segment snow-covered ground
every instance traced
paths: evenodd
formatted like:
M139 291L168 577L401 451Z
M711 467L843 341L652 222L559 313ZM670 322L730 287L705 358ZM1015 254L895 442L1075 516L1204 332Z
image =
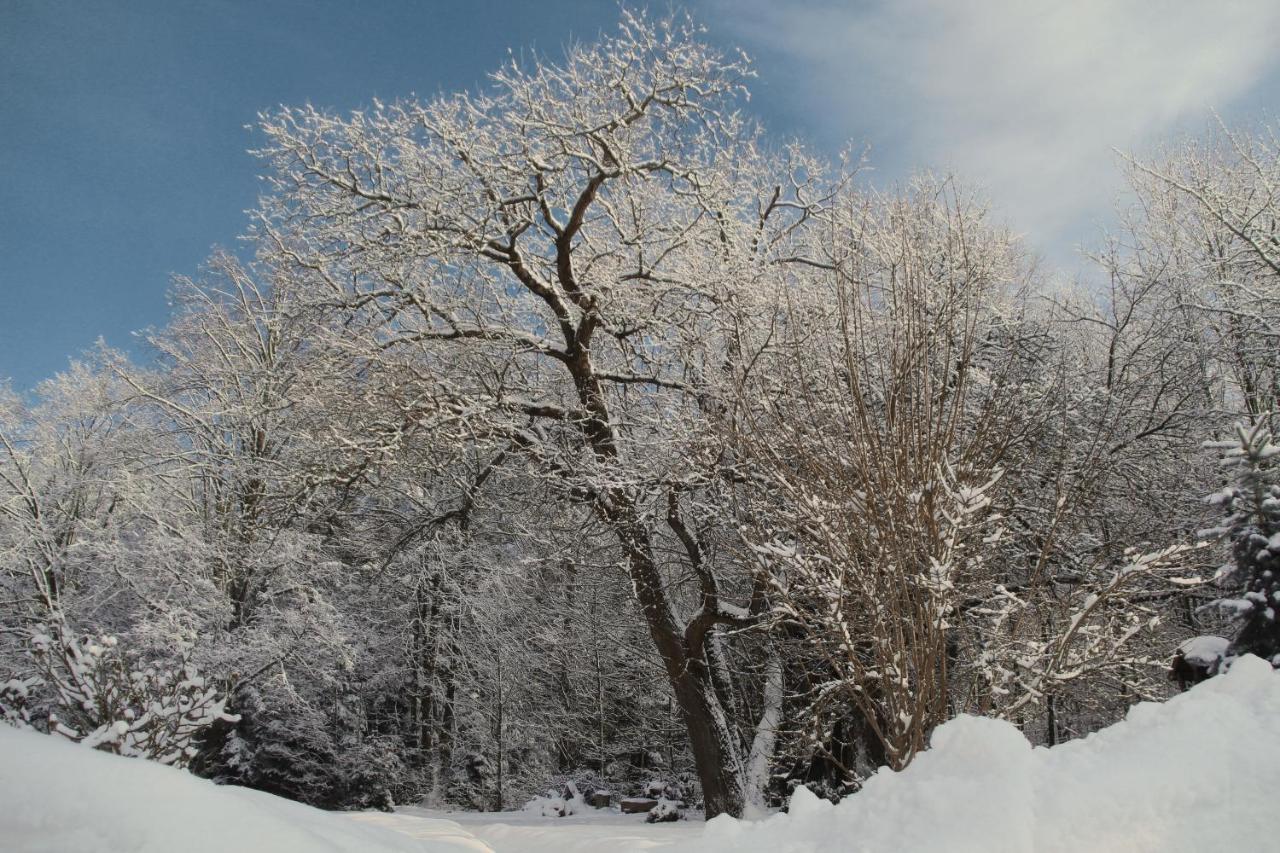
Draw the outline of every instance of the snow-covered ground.
M705 825L693 822L647 825L638 817L599 812L558 819L525 814L440 813L407 807L395 813L329 814L258 792L218 786L157 764L111 756L52 738L0 726L0 849L70 853L141 851L368 851L559 853L656 850L690 853L891 853L913 851L1043 853L1185 853L1269 848L1280 801L1280 676L1257 658L1245 658L1221 675L1163 704L1139 704L1124 721L1092 736L1050 749L1033 749L1009 723L964 717L938 728L930 749L902 773L881 772L858 794L833 807L802 790L788 813L753 822L722 818Z
M451 825L455 832L467 833L496 853L595 853L599 851L640 851L656 849L668 850L688 844L696 845L706 827L701 821L682 821L677 823L645 824L643 815L624 815L616 812L595 811L563 818L547 818L521 813L445 813L405 806L393 814L370 812L351 814L352 819L428 839L437 826Z
M261 792L229 786L218 786L183 771L140 759L113 756L57 738L18 730L0 723L0 850L48 853L224 853L258 851L274 853L401 853L434 851L480 853L488 848L463 834L455 840L445 831L427 844L388 829L352 821L348 815L325 812Z

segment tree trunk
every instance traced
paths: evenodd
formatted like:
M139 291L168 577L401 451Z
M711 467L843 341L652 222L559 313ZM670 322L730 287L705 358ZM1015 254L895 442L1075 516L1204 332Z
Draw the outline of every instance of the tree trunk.
M495 803L494 810L499 812L504 810L504 755L505 751L504 730L504 712L503 677L501 657L501 645L495 646L497 674L496 685L497 694L496 709L496 746L497 757Z
M683 633L676 621L654 558L649 532L638 520L638 510L630 500L616 493L600 507L603 515L612 525L626 553L629 572L651 636L662 659L686 729L703 793L707 819L723 814L741 817L745 807L745 791L740 757L735 735L718 698L710 668L701 649L692 654L686 647Z
M688 734L704 797L706 818L710 819L721 814L742 817L745 807L745 793L738 752L733 734L728 725L703 663L691 663L684 674L671 676Z
M771 647L768 654L761 715L756 727L748 758L746 775L747 797L751 805L762 812L766 806L770 764L774 751L785 698L783 674L780 658L776 650Z

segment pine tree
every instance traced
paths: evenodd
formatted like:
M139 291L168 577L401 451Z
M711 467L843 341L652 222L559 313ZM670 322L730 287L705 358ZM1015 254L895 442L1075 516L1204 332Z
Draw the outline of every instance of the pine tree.
M1238 597L1220 599L1216 604L1238 618L1240 627L1226 654L1228 659L1253 653L1280 668L1280 623L1277 619L1277 610L1280 606L1280 471L1275 464L1280 457L1280 446L1274 445L1270 417L1266 414L1250 424L1237 424L1235 441L1206 443L1207 447L1224 451L1222 465L1234 470L1234 483L1209 498L1210 503L1222 505L1227 513L1224 523L1211 532L1230 541L1232 561L1220 572L1219 582L1238 593Z

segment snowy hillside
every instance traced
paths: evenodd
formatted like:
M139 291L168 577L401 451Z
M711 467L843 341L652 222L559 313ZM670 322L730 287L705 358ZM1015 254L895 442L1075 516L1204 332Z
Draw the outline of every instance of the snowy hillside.
M880 772L856 795L833 807L802 789L793 800L790 813L755 822L718 818L709 824L645 825L637 817L600 813L563 820L516 813L458 815L467 828L414 808L395 815L325 813L258 792L215 785L155 763L114 757L48 737L0 727L0 838L14 851L369 851L617 851L651 849L712 853L903 853L938 850L995 853L1184 853L1256 849L1274 824L1275 792L1280 786L1280 679L1265 662L1248 656L1229 671L1163 704L1139 704L1122 722L1092 736L1050 749L1033 749L1013 725L966 716L938 728L930 748L903 773Z

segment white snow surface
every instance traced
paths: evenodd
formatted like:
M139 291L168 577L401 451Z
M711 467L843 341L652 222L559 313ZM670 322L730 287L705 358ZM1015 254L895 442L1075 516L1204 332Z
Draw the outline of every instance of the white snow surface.
M636 853L640 851L671 851L689 843L695 851L706 826L699 820L646 824L644 814L621 814L615 811L590 809L583 813L561 818L543 817L525 812L482 813L470 812L444 812L413 807L401 807L393 814L366 812L351 815L355 819L413 834L422 824L443 824L452 821L459 831L465 831L495 853Z
M924 851L1004 853L1183 853L1261 849L1274 826L1280 782L1280 678L1267 663L1247 655L1222 674L1163 704L1140 703L1124 721L1086 738L1050 748L1033 748L1012 724L965 716L937 728L929 748L903 773L880 772L857 794L834 806L800 789L787 813L752 822L721 817L704 826L692 821L647 825L641 816L598 811L558 819L525 813L449 814L407 807L394 813L331 814L247 789L213 785L177 770L136 759L122 759L52 738L0 726L0 849L76 853L151 851L438 851L549 853L657 850L690 853L901 853Z
M1179 645L1178 650L1189 663L1201 666L1210 666L1223 659L1230 645L1230 641L1225 638L1209 635L1204 635L1191 638Z
M881 770L859 793L834 806L804 791L793 797L790 812L754 824L723 819L712 820L700 841L684 849L706 853L900 853L943 850L955 853L1209 853L1226 850L1256 850L1274 835L1280 772L1280 677L1263 661L1249 655L1236 661L1228 673L1209 680L1164 703L1142 703L1131 709L1126 719L1091 736L1050 748L1033 748L1013 725L991 719L960 717L936 729L929 749L900 774Z
M219 786L183 771L141 759L115 756L48 735L22 731L0 723L0 850L27 853L218 853L261 851L281 853L484 853L490 849L448 821L422 822L416 838L386 827L358 823L345 814L326 812L268 794L234 786Z

